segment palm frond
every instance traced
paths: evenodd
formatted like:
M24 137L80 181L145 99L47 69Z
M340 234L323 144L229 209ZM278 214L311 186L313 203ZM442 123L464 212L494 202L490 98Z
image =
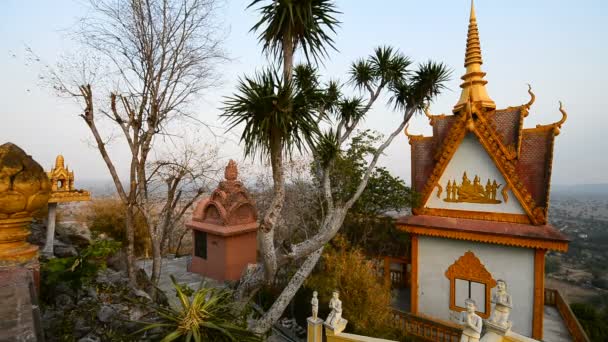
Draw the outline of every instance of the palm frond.
M318 160L321 162L321 166L324 168L333 160L340 154L340 148L339 139L333 129L330 129L322 135L315 147L314 155L316 160Z
M322 111L325 113L333 113L335 112L340 99L342 95L341 90L341 86L338 80L330 80L326 85L322 96Z
M315 143L319 133L315 118L318 102L310 92L302 89L294 82L284 81L275 71L267 70L258 74L253 78L246 77L239 81L238 92L224 102L224 113L221 115L228 124L230 130L244 124L243 132L240 140L244 143L245 155L250 156L258 155L263 158L269 154L271 142L277 139L281 142L284 151L289 154L295 149L301 151Z
M404 81L396 82L390 85L390 89L391 95L389 99L389 104L392 104L395 110L406 110L411 108L420 111L446 88L446 82L451 78L451 71L445 64L429 61L419 65L417 70L413 74L408 81Z
M338 111L337 115L339 120L345 122L345 124L349 125L353 123L362 119L365 114L363 100L361 97L343 98L338 104Z
M260 5L264 2L271 2L258 8L261 16L258 22L250 30L259 33L258 39L263 45L264 50L280 60L285 46L301 47L308 61L313 60L317 62L323 57L327 56L327 48L335 49L334 41L329 32L334 33L340 23L335 16L339 14L333 1L329 0L253 0L247 8ZM291 43L284 40L290 39Z
M295 83L295 85L301 89L317 89L319 84L317 70L309 64L299 64L294 67L294 73L293 80Z
M412 61L406 56L397 50L389 46L376 47L373 55L369 59L374 75L381 80L384 84L392 84L398 82L402 82L409 73L408 67L412 64Z
M348 82L355 86L355 88L362 89L367 86L372 86L375 81L375 76L372 64L368 60L364 59L359 59L352 64L349 71L350 78Z

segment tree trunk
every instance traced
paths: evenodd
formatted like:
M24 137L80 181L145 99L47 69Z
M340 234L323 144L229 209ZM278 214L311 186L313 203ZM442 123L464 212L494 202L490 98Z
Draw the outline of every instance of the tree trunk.
M129 281L132 285L136 285L135 270L134 239L135 235L134 220L135 219L134 206L133 204L127 203L126 213L125 232L127 240L127 245L125 249L127 258L127 272Z
M153 260L152 267L151 282L157 287L160 277L161 267L162 261L161 244L161 240L157 233L150 233L151 238L152 250L152 254Z
M283 76L285 81L290 81L292 77L293 64L293 60L294 48L292 39L290 34L285 33L283 39Z
M260 251L264 265L265 275L265 279L267 283L271 283L277 271L277 261L274 243L274 229L279 218L283 207L285 197L283 159L282 150L282 141L276 132L271 145L271 163L274 187L273 192L273 199L260 225Z
M323 246L308 256L304 262L290 280L288 284L273 304L271 308L264 314L264 316L255 322L251 329L254 333L262 334L266 333L272 326L279 319L290 302L311 272L313 270L321 255L323 250Z

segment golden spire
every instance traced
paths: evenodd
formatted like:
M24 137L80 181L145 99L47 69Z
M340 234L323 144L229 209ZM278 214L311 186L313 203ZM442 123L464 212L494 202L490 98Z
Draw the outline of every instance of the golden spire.
M455 113L463 109L469 100L474 103L480 103L482 107L489 109L495 109L495 103L488 95L485 86L488 82L482 78L487 74L481 71L482 57L478 29L473 0L471 0L471 7L468 31L464 66L466 67L466 74L460 78L464 81L461 85L462 90L460 98L458 102L453 109Z
M61 154L56 157L55 168L57 169L64 168L64 158Z

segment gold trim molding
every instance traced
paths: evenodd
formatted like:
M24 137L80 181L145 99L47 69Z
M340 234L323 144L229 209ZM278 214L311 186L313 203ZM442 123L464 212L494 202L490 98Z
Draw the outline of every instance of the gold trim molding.
M430 215L434 216L458 218L471 219L516 223L527 224L531 224L531 222L527 215L523 214L498 213L494 212L483 212L479 211L457 210L449 209L429 208L426 207L422 208L416 208L412 210L415 215Z
M540 240L522 237L480 233L463 231L449 230L437 228L422 227L407 225L398 225L398 229L413 234L435 237L472 241L504 245L517 247L552 250L562 252L567 252L568 248L568 242L562 241Z

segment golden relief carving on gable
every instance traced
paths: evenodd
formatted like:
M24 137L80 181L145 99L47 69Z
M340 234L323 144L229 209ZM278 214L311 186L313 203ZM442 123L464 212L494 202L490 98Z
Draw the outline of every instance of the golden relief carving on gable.
M459 184L454 180L448 180L447 184L445 188L446 192L445 202L466 203L498 204L499 204L503 201L496 199L498 189L503 185L497 183L496 179L492 180L488 179L485 186L482 185L481 178L476 174L472 182L468 177L466 171L463 174L461 183Z

